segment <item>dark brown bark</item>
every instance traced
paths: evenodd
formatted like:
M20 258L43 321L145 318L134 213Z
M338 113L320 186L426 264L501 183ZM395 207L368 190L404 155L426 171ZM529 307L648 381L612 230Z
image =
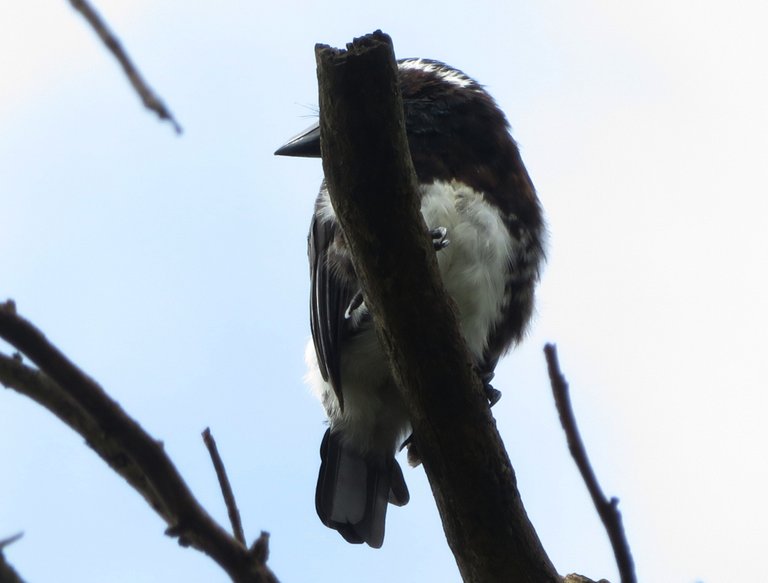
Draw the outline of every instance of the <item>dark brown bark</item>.
M5 559L3 552L0 550L0 583L24 583L24 582L15 570Z
M6 561L4 554L4 549L22 537L22 533L17 534L2 540L0 540L0 583L24 583L23 579L18 574L14 568Z
M343 51L323 45L316 46L323 164L333 204L352 251L358 276L397 381L408 403L416 441L440 512L446 536L465 582L539 583L561 581L544 550L524 510L512 468L456 321L455 309L440 280L431 240L419 211L417 183L407 144L393 49L389 37L379 32L356 40Z

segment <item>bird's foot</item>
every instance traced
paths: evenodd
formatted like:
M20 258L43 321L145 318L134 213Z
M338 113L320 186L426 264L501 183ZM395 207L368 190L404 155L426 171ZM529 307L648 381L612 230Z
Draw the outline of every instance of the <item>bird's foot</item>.
M491 385L491 381L494 377L496 373L491 372L481 375L481 377L486 397L488 399L490 407L492 407L500 400L502 393Z
M434 250L440 250L446 247L450 244L450 240L447 237L448 230L444 227L438 227L428 230L433 243Z

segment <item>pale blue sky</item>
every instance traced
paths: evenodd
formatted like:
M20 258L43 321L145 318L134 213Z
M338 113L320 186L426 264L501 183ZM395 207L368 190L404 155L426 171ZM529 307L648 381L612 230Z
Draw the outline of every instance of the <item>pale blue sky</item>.
M321 172L319 161L274 158L273 149L309 124L317 104L313 46L318 41L338 46L379 27L393 37L397 55L440 58L481 81L505 109L550 220L550 260L542 282L537 319L525 344L500 364L496 384L505 394L493 411L515 467L528 512L558 570L617 580L609 545L565 445L551 399L541 349L546 341L557 341L588 449L607 494L618 495L641 580L656 583L751 580L762 571L768 516L766 308L768 149L765 8L759 2L495 2L283 3L117 0L97 3L146 76L186 129L182 138L143 110L113 60L65 1L0 4L0 298L8 298L161 441L204 505L224 524L227 515L199 432L210 425L228 468L250 540L262 529L272 532L270 564L283 582L459 582L422 469L405 471L413 498L406 508L391 508L383 550L348 545L314 515L314 489L324 417L303 383L303 347L308 337L305 236ZM162 521L67 428L28 399L4 390L0 394L0 539L23 529L25 537L6 550L7 557L30 582L213 582L227 579L210 560L163 537Z

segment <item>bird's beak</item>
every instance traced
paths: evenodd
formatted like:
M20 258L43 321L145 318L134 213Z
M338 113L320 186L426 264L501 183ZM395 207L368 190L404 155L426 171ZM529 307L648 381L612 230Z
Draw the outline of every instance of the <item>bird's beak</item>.
M321 157L320 142L320 133L319 122L312 126L291 139L285 144L276 150L274 154L281 156L306 157Z

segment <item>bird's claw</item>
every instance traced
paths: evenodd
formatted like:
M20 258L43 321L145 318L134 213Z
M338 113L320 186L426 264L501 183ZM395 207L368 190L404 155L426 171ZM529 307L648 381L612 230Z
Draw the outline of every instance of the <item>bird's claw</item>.
M492 372L481 375L481 379L483 383L484 391L490 407L493 407L500 399L502 395L501 391L497 390L491 385L491 381L494 377L495 373Z
M448 230L444 227L438 227L428 230L433 243L434 250L440 250L446 247L450 244L450 240L447 237Z

